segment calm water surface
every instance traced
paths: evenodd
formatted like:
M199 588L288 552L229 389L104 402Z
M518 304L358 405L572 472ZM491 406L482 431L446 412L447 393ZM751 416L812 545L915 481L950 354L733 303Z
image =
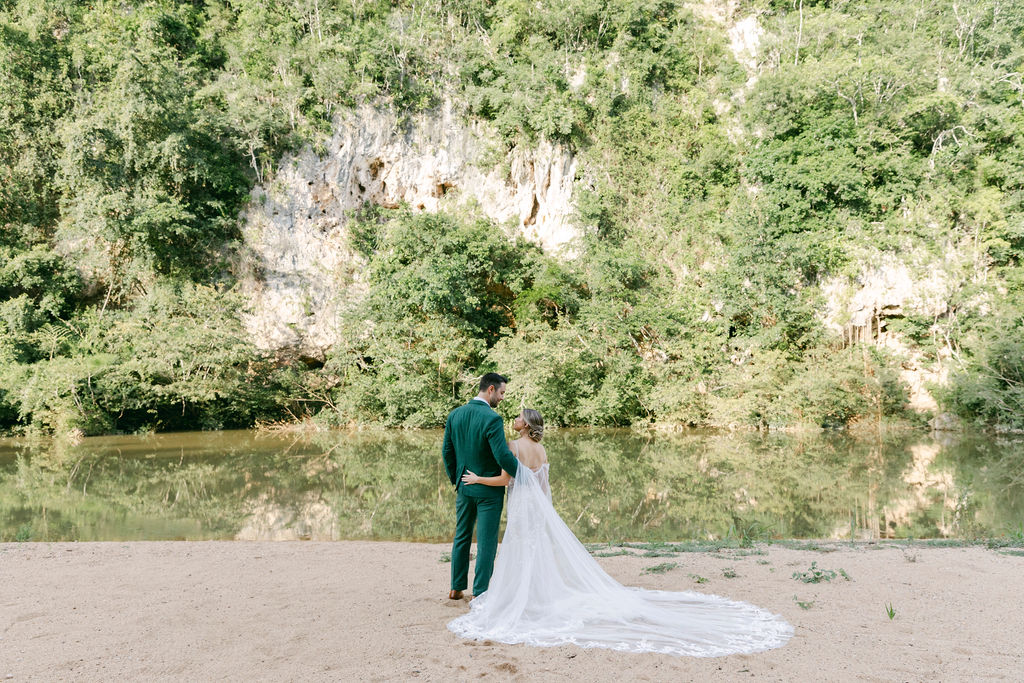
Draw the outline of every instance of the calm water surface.
M723 538L740 533L766 538L978 537L1021 532L1024 521L1024 440L962 435L935 437L901 433L863 438L844 434L741 434L698 432L657 436L621 430L560 430L546 438L556 508L578 536L585 541L667 541ZM299 435L239 431L89 438L75 445L0 439L0 540L340 539L449 540L453 524L453 493L440 461L441 432L381 432Z

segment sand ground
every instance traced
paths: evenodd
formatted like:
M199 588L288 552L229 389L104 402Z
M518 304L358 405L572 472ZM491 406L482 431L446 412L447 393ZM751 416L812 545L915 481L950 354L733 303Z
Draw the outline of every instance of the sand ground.
M686 553L673 558L600 557L601 566L623 584L670 590L694 589L748 601L785 616L796 628L788 646L756 655L701 659L564 647L542 648L460 640L444 628L447 621L469 609L467 602L447 600L449 565L441 561L448 545L382 542L115 542L0 544L0 681L186 680L361 681L408 680L636 681L776 680L789 681L895 681L1024 680L1024 558L978 547L902 549L887 545L847 547L827 553L762 545L763 554L741 554L737 551ZM806 571L813 561L822 569L844 570L852 579L808 584L792 578L794 571ZM645 573L643 569L668 561L680 566L663 573ZM897 613L891 621L885 611L890 602ZM698 586L691 574L709 579Z

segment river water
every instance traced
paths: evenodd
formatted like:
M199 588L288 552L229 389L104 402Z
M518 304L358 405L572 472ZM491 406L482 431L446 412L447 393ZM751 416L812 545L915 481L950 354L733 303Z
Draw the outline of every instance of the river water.
M970 538L1024 534L1024 440L978 435L928 435L900 432L856 436L845 433L778 434L702 432L654 434L620 430L558 430L546 437L555 507L581 540L590 542L703 540L732 538ZM0 440L0 541L223 539L274 540L317 539L449 541L454 522L453 493L440 460L441 432L332 432L307 434L230 431L88 438L76 445L46 441Z

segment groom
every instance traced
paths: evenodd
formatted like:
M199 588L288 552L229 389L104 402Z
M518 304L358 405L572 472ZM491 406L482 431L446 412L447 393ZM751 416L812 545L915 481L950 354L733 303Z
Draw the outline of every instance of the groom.
M518 462L506 444L502 419L494 410L504 398L507 379L498 373L487 373L480 379L478 395L467 404L453 410L446 421L442 453L446 471L456 490L456 526L451 555L451 588L449 599L461 599L467 586L470 548L475 524L477 528L477 556L474 574L473 595L479 595L487 590L493 569L498 540L499 525L505 492L504 487L479 484L466 485L460 480L467 470L484 477L500 475L502 468L515 478Z

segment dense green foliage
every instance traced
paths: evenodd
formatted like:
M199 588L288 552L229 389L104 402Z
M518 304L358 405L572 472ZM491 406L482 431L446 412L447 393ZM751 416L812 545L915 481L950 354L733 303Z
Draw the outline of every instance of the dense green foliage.
M1024 360L1021 290L1024 238L1024 8L999 0L968 0L939 12L912 2L784 2L747 0L736 17L754 14L762 28L756 70L736 59L723 26L674 0L552 0L365 0L76 2L0 2L0 428L83 429L86 433L235 426L310 414L335 423L370 422L419 427L439 424L484 370L498 369L514 378L510 412L525 401L559 424L606 425L658 422L696 425L835 426L905 414L906 390L897 374L906 357L953 367L943 405L967 418L1020 429ZM499 146L529 145L544 137L570 145L580 157L577 222L586 229L575 260L556 260L478 217L369 208L352 223L352 245L365 259L370 295L338 323L344 334L322 368L291 364L255 351L243 334L230 264L239 239L237 217L253 183L271 179L282 152L307 143L319 150L339 109L367 101L408 113L427 110L448 97L494 126ZM904 342L903 352L852 342L823 325L823 283L891 257L939 270L948 294L935 314L907 313L886 323Z

